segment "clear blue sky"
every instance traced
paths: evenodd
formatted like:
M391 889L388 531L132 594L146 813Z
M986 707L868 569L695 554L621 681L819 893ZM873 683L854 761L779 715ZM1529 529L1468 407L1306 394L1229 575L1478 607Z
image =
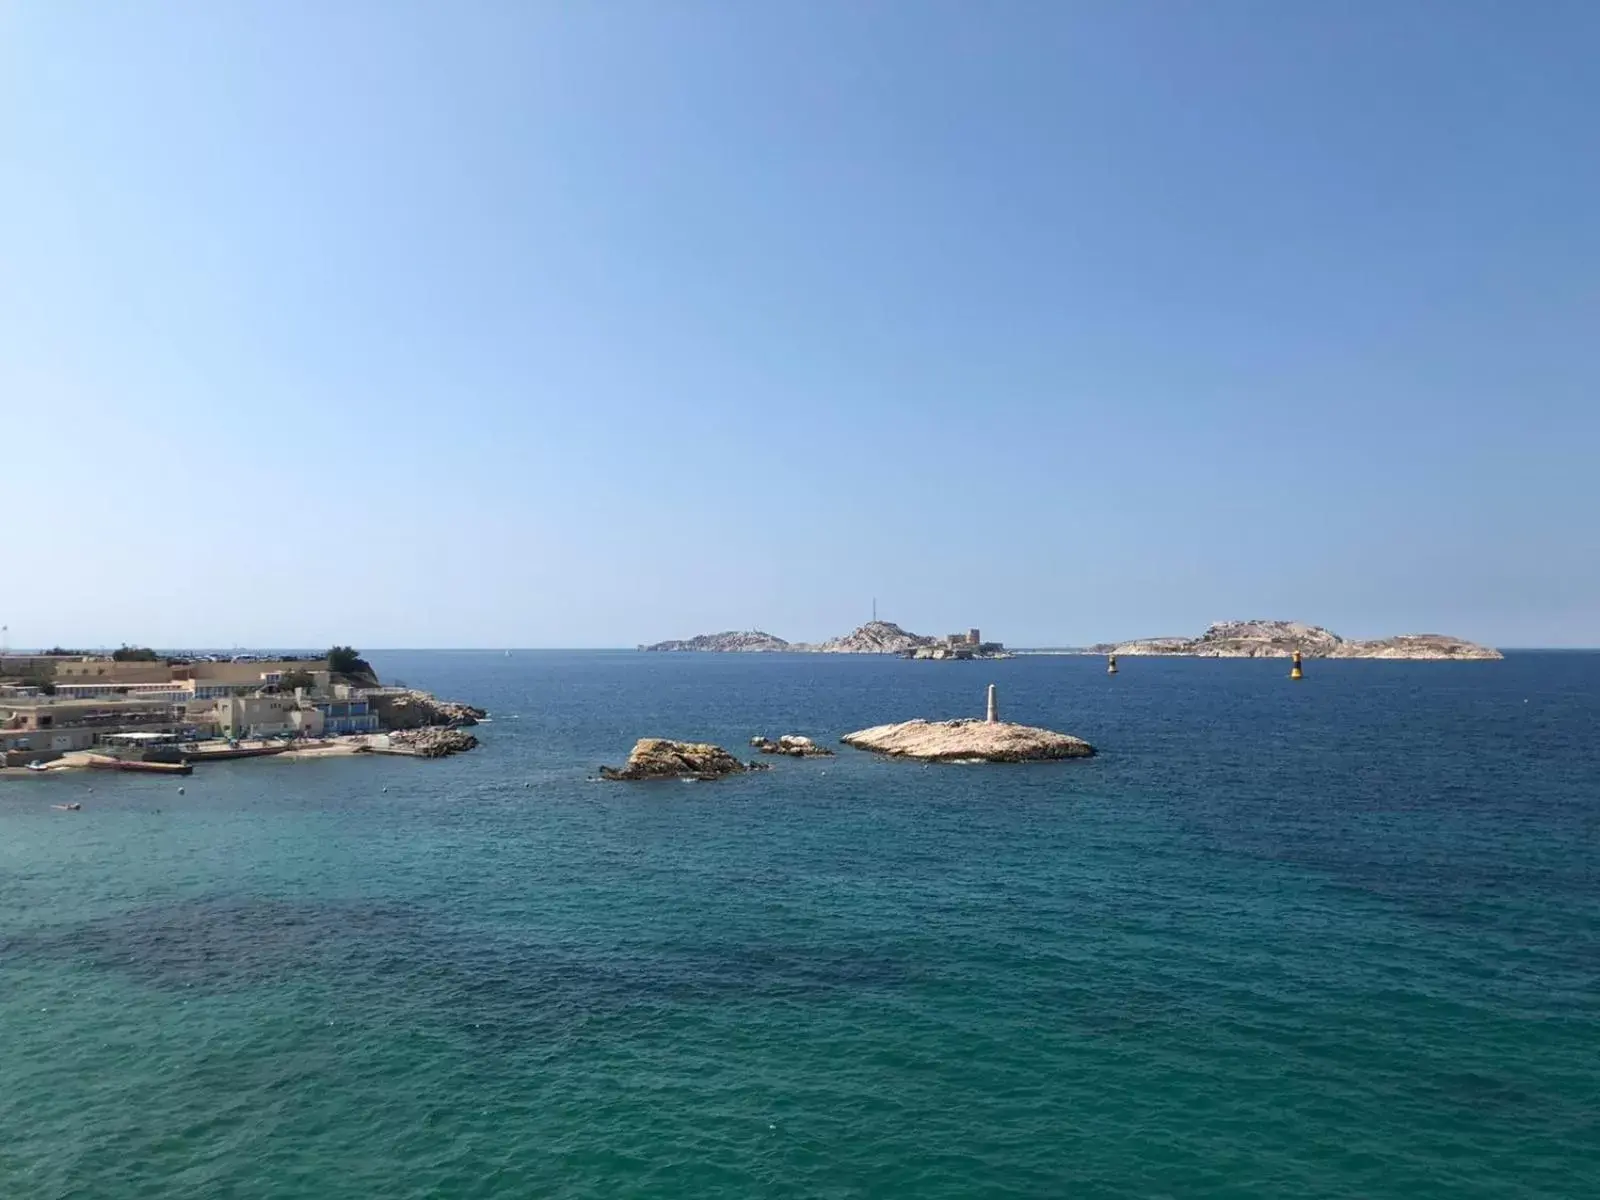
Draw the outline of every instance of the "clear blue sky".
M1491 2L716 3L72 2L0 3L0 454L5 502L0 611L13 643L611 646L730 627L823 638L880 611L919 632L978 626L1016 645L1186 632L1223 617L1300 617L1354 636L1437 629L1504 645L1600 645L1600 5Z

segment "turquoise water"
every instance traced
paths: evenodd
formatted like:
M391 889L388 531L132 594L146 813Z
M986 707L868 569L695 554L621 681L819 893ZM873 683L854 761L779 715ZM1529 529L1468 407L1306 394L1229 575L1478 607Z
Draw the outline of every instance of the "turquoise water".
M186 780L63 778L0 781L0 1197L526 1197L1582 1196L1600 1194L1600 655L1515 655L1502 664L1311 663L1305 684L1289 685L1282 662L1126 661L1114 680L1089 658L932 665L870 659L534 653L374 655L381 672L491 707L479 752L435 763L389 760L213 764ZM1102 749L1096 760L1017 767L921 766L851 753L712 784L600 785L586 778L646 733L744 743L753 732L818 736L912 715L975 715L993 679L1006 717L1080 733Z

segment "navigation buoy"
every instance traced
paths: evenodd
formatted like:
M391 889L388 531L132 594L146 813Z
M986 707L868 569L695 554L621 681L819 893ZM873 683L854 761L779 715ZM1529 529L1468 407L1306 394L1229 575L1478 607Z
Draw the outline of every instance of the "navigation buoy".
M1113 653L1108 656L1107 674L1114 675L1118 673L1117 656Z
M1289 676L1291 680L1299 680L1303 679L1302 657L1301 651L1297 649L1292 652L1292 668Z

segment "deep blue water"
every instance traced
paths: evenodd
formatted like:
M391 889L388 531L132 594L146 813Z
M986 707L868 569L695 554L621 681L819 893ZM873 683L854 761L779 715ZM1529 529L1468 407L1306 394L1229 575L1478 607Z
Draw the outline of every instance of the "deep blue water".
M1600 655L1517 654L1498 664L1314 662L1295 686L1281 661L1126 660L1114 679L1095 658L940 664L843 657L401 652L371 656L383 674L490 707L480 751L436 763L384 759L213 764L186 780L0 779L0 1197L1191 1197L1575 1197L1600 1191ZM920 766L849 752L712 784L614 785L589 781L646 733L744 744L752 733L837 735L888 720L978 714L992 680L1005 716L1086 736L1102 751L1094 760L1023 766Z

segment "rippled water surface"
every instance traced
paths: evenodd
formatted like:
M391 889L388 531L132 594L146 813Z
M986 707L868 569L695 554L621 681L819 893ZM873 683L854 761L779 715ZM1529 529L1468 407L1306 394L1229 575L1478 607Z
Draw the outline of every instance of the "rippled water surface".
M447 761L251 761L202 767L190 780L0 779L0 1196L19 1198L1329 1196L1579 1197L1600 1192L1600 656L1520 654L1498 664L1316 663L1292 686L1281 662L1126 661L1114 680L1091 658L944 665L852 658L399 652L373 656L381 672L492 708L480 751ZM716 784L602 785L588 779L645 733L743 744L753 732L833 738L856 727L913 716L976 715L992 679L1006 717L1084 735L1103 751L1089 762L926 767L842 753Z

